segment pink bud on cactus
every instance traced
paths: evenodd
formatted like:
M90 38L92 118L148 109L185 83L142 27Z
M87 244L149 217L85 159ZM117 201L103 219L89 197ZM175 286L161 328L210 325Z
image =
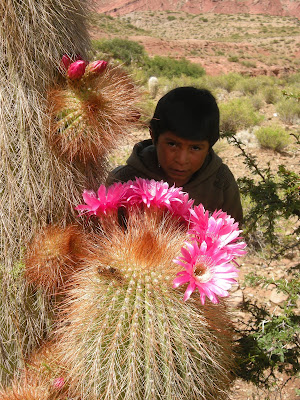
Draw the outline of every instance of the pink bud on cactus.
M64 386L65 382L63 377L58 377L60 378L55 378L53 382L53 387L58 390L59 390Z
M82 60L77 60L79 61L76 61L71 64L70 65L67 72L68 78L70 78L72 80L78 80L84 75L87 63L86 62Z
M89 72L92 72L98 74L102 73L106 68L107 64L107 62L103 60L98 60L90 63L88 67Z
M61 62L60 67L65 71L67 71L72 61L70 57L66 54L64 54L61 60Z

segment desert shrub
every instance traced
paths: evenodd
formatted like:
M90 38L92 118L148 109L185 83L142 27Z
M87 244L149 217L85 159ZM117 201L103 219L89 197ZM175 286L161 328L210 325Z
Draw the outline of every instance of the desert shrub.
M211 77L207 75L203 75L203 76L197 78L189 76L183 75L179 77L175 76L170 79L166 77L161 77L160 80L160 86L161 90L164 94L168 91L181 86L193 86L199 88L204 88L209 90L215 95L216 95L216 91L214 86L211 82Z
M263 386L267 388L274 386L276 382L275 371L278 370L286 373L288 377L295 376L299 370L299 346L297 342L297 338L299 334L299 317L296 304L300 288L299 285L299 274L295 274L289 280L285 279L268 279L252 273L245 276L245 285L255 287L259 285L263 287L276 287L277 291L286 295L287 299L283 305L278 306L276 314L272 314L264 307L252 302L245 303L245 310L249 312L251 318L247 325L252 328L245 332L240 330L241 337L238 342L239 344L239 376L246 380L254 382L257 386ZM264 373L268 371L267 375Z
M238 62L239 60L238 56L229 56L228 59L229 62Z
M279 99L281 95L281 93L278 87L273 85L274 86L267 86L262 89L262 91L261 91L267 104L275 104Z
M191 77L197 78L205 74L205 70L198 64L194 64L184 58L182 58L179 60L169 57L157 56L152 57L154 58L149 58L146 63L145 67L148 72L149 76L164 76L170 78L175 77L179 77L183 75Z
M150 98L142 102L142 103L140 106L142 112L141 115L141 122L145 124L145 125L149 125L151 119L153 115L156 104L156 102L154 99L150 99Z
M257 93L250 97L250 100L255 110L257 111L261 109L263 107L264 103L263 95L259 93Z
M144 59L148 57L143 46L136 42L125 39L117 38L112 39L96 40L93 41L93 47L96 51L100 51L105 54L114 59L122 61L125 65L129 65L135 63L143 64Z
M168 21L172 21L176 19L176 17L174 16L168 16L167 19Z
M278 113L280 118L284 123L291 124L296 123L296 122L300 117L300 103L297 98L291 97L287 98L285 98L280 101L276 104L276 110Z
M248 206L247 212L244 219L244 236L248 244L252 246L266 249L270 245L271 256L273 259L283 254L290 249L299 247L300 221L300 201L299 194L300 176L296 173L286 169L285 165L280 165L276 172L271 171L270 164L265 168L261 168L257 162L256 157L246 152L242 144L235 135L228 134L227 137L231 142L239 148L244 158L244 162L251 173L254 177L250 178L246 176L238 179L241 196L247 198ZM290 222L291 218L295 219L294 228L289 234L284 237L285 241L283 241L278 230L278 222L281 226L284 221Z
M255 134L262 148L267 148L272 149L275 151L281 151L289 145L290 141L290 136L283 127L276 125L271 126L267 126L261 127L257 130L256 130Z
M241 91L244 95L252 95L258 92L260 88L260 82L257 78L253 77L244 77L237 82L236 89L237 90Z
M252 61L245 60L241 62L241 64L248 68L256 68L256 63Z
M294 85L293 84L299 89L300 85L300 72L297 73L288 75L287 75L285 79L286 83L290 85Z
M216 86L220 87L228 91L229 92L233 92L231 91L235 90L237 83L242 79L243 79L242 75L235 73L228 73L230 74L222 75L215 77L214 81Z
M245 129L259 124L262 120L263 116L256 112L250 100L246 98L237 98L225 103L219 103L220 113L220 129L223 133L228 132L234 133L241 129Z
M212 91L220 87L219 84L219 76L202 75L198 80L199 86L200 86L209 90Z

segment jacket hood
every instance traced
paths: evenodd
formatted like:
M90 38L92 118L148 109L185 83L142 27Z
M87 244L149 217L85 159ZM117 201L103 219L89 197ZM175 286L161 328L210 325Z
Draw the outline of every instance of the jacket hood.
M127 161L127 165L131 166L141 174L144 175L149 176L150 179L154 179L159 181L163 179L167 181L167 179L158 163L156 151L151 139L150 139L137 143L134 147L132 153ZM218 170L222 163L221 158L215 154L215 152L211 149L203 165L184 186L185 189L191 188L206 180Z

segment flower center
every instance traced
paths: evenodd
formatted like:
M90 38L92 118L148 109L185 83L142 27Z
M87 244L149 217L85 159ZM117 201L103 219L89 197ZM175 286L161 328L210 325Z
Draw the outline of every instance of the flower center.
M194 273L195 279L202 283L205 283L211 280L212 276L212 272L210 268L208 263L204 261L197 261L199 262L195 264L194 269Z
M207 269L204 264L205 263L200 263L196 264L194 268L194 272L197 277L201 277L200 276L204 275L207 270Z

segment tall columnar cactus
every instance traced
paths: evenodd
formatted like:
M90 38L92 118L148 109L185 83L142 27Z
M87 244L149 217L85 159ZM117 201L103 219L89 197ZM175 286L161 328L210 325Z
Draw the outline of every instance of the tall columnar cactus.
M66 52L71 54L79 53L84 57L90 46L86 26L87 1L72 0L38 1L25 0L21 2L17 0L1 1L0 8L1 25L0 30L0 73L1 77L0 94L1 101L0 122L1 141L0 174L1 195L0 200L1 226L1 265L9 266L19 259L24 245L31 237L36 227L50 221L64 220L70 209L68 204L78 200L82 186L87 184L86 179L72 165L57 158L49 147L46 137L48 122L45 112L47 91L59 76L58 66L62 55Z
M0 383L9 379L16 368L24 365L25 358L34 346L44 339L44 333L49 329L48 322L47 302L43 295L35 295L32 290L25 285L22 275L22 265L20 261L26 244L37 228L50 221L65 221L70 213L69 203L78 201L83 186L88 185L85 176L70 164L57 158L49 147L45 133L48 121L45 115L46 91L59 75L57 66L63 53L75 54L80 53L84 58L89 48L89 40L86 21L87 1L83 0L0 0L0 183L0 263L1 293L0 336L1 340L0 365Z
M0 382L9 379L14 369L24 365L25 358L37 344L41 342L49 328L47 301L44 295L34 295L23 280L22 259L25 247L37 231L49 224L64 226L75 218L74 204L78 203L84 187L92 188L103 177L107 152L116 142L113 129L109 130L100 147L106 150L99 155L95 150L100 141L95 142L98 133L95 129L96 124L104 132L116 122L122 120L118 129L127 124L126 118L132 119L132 113L126 114L128 108L111 109L106 99L110 96L114 104L125 99L117 95L126 91L127 99L132 102L135 97L134 87L126 74L116 69L110 75L119 76L114 80L104 81L96 94L94 90L92 100L67 90L66 61L77 61L86 67L89 42L87 27L88 0L1 0L0 5L0 97L1 101L0 114L0 267L2 293L1 300L1 322ZM71 103L80 117L75 121L68 118L57 110L62 103L66 110L74 93ZM89 64L89 78L91 82L100 74L102 62ZM84 123L85 131L80 133L81 125L77 126L77 134L67 135L81 118L81 112L86 117ZM68 77L78 87L83 84L72 72L72 65L68 65ZM65 117L66 125L53 126L53 118L61 122ZM88 160L84 151L85 145L92 155ZM53 109L52 97L56 98L57 109ZM57 100L61 93L68 93L62 96ZM85 157L75 157L77 153ZM39 304L44 304L41 310Z

